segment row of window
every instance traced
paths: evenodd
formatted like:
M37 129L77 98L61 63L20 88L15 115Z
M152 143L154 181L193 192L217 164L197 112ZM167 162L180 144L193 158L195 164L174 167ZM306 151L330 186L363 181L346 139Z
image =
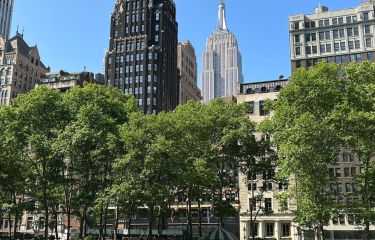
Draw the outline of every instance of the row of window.
M305 29L306 28L314 28L318 26L319 27L326 27L331 25L335 25L344 24L344 20L345 18L345 23L354 23L358 21L358 19L356 15L352 15L352 16L341 17L337 17L335 18L318 20L317 23L318 23L316 26L316 21L310 21L302 22ZM369 19L369 13L367 12L365 12L360 14L360 18L364 21L370 20ZM300 29L300 22L294 22L293 26L295 30L296 29Z
M158 78L157 75L154 75L152 78L152 75L147 75L147 82L152 82L152 80L153 78L153 82L157 82ZM135 76L134 79L135 80L134 82L137 83L142 83L143 81L143 76ZM133 84L133 77L125 77L125 84ZM119 86L122 85L123 78L122 78L115 79L115 83L114 81L115 86ZM109 78L107 81L107 86L109 86L111 85L111 81Z
M259 188L257 182L249 182L248 185L248 191L255 190L255 191L260 189L261 188L262 188L263 191L268 191L273 190L274 187L274 183L265 181L265 183L264 181L261 187L260 187ZM278 183L278 189L274 189L275 190L288 190L288 186L289 187L288 183L280 183L282 182Z
M31 230L37 227L38 227L39 230L43 230L45 225L44 222L45 222L45 218L40 216L38 221L34 221L33 218L34 217L27 217L26 230ZM14 228L14 220L11 220L10 222L6 219L2 220L0 220L0 229L3 229ZM35 223L37 223L37 226L35 226Z
M134 69L135 71L133 72L142 72L143 70L143 64L138 65L138 64L134 66L125 66L125 73L132 73ZM150 71L157 71L158 67L158 65L157 64L153 64L153 66L150 62L147 66L147 70ZM118 74L123 74L123 67L116 67L115 69L115 73Z
M264 223L265 235L267 237L273 237L275 234L275 223ZM278 230L281 232L281 237L289 237L291 233L291 224L289 223L281 223L281 229ZM253 227L254 235L255 236L260 236L259 227L259 223L254 223ZM250 229L250 236L247 237L249 238L253 235L251 227Z
M359 49L361 48L361 45L360 40L351 40L347 42L347 44L343 41L339 42L335 42L333 45L333 49L335 52L340 51ZM324 43L319 45L319 53L327 53L332 52L332 47L331 43ZM314 45L310 46L306 46L305 48L306 54L317 54L318 52L318 47L317 45ZM372 47L372 39L370 38L366 38L365 41L365 47ZM297 46L299 47L295 47L295 55L300 57L301 53L301 47Z
M356 167L345 167L344 169L344 173L342 176L341 172L341 168L329 168L329 172L332 176L339 177L354 177L357 173ZM360 170L361 173L362 169L362 167Z
M143 42L139 42L135 43L127 43L126 46L126 51L141 50L145 48L145 43ZM120 43L116 45L116 52L123 52L124 50L124 44L120 44Z
M259 101L259 106L258 104L259 110L259 114L260 116L264 116L269 114L269 111L264 108L264 105L265 101ZM248 113L250 114L253 114L254 113L254 109L255 105L254 101L250 101L246 103L249 105Z
M140 61L144 60L144 54L142 53L137 53L135 54L129 54L125 55L125 61L128 62L133 62L135 58L135 61ZM153 59L156 60L158 59L158 55L159 54L150 52L148 55L148 59L151 60ZM122 55L118 56L118 54L115 59L116 63L123 63L124 61L124 56ZM109 64L113 63L112 62L111 58L109 58Z
M352 61L361 62L362 60L361 52L356 54L345 55L341 55L333 57L327 57L319 58L307 59L306 62L306 67L308 67L308 68L313 66L319 61L325 61L329 63L334 62L338 64L346 64L349 62L354 62ZM366 53L367 57L367 60L372 61L373 59L373 54L372 52L368 52ZM302 67L302 60L297 60L296 63L296 68L298 68Z

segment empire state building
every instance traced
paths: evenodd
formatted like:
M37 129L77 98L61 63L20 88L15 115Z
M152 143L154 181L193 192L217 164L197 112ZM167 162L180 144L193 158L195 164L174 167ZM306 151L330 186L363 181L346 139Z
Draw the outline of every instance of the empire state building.
M208 38L206 44L206 49L203 53L203 57L201 78L203 103L209 103L209 101L217 97L221 97L227 95L235 95L237 90L237 83L243 83L244 79L242 73L242 57L238 49L238 43L234 34L229 31L226 22L225 5L224 0L221 0L218 9L218 18L217 25L213 33Z

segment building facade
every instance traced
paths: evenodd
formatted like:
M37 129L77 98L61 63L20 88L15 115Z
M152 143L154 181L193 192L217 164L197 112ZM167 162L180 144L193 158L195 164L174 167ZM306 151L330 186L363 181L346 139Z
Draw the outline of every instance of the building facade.
M106 59L105 77L107 86L112 86L120 89L126 94L133 94L138 101L139 108L145 113L149 113L156 114L161 111L171 111L178 105L179 99L179 81L177 71L177 33L178 25L176 21L176 7L173 0L140 0L136 1L122 0L117 0L115 4L115 9L111 16L110 41Z
M78 87L82 87L84 86L84 82L95 84L100 84L100 83L97 79L96 81L94 73L83 71L85 72L69 73L61 70L60 72L54 72L48 73L38 81L35 85L35 87L42 86L46 86L52 89L58 89L62 92L65 92L71 88L78 86Z
M50 70L49 68L45 67L40 58L37 46L30 47L23 38L23 36L17 33L14 37L8 39L0 37L0 82L1 90L0 99L0 104L7 104L19 94L27 93L35 87L36 82Z
M225 95L236 95L237 87L237 83L243 83L242 66L242 57L238 49L238 43L235 35L228 30L226 22L225 5L223 0L220 1L218 12L218 20L217 25L213 33L208 38L206 44L206 49L203 53L202 69L201 78L203 103L207 103L211 100L217 97L221 97Z
M0 11L1 15L0 24L0 36L4 37L4 38L8 39L10 35L11 26L13 9L14 0L3 0L1 1L0 2Z
M374 62L374 49L375 45L374 38L375 25L374 6L373 0L366 2L362 2L359 6L352 8L331 11L325 6L318 6L312 14L301 14L289 16L290 49L291 59L291 69L293 73L298 67L310 68L317 62L323 60L340 64L347 64L354 60L358 62L368 60Z
M291 211L295 208L291 205L287 211L280 211L278 202L274 196L281 191L288 191L288 187L290 183L284 184L280 184L275 182L267 183L267 191L261 193L259 187L263 186L264 182L264 178L248 179L248 176L239 172L240 212L240 239L251 239L251 235L250 218L254 219L255 214L257 210L256 207L251 208L251 199L258 195L262 194L264 199L262 206L274 212L271 216L257 216L255 223L255 228L254 233L257 238L264 239L276 239L295 240L300 239L297 234L297 229L293 221L294 217ZM237 104L246 102L249 106L248 117L252 120L257 123L261 122L265 117L270 116L270 113L264 109L265 100L270 99L277 99L277 93L288 83L289 79L281 79L277 80L240 84L238 85ZM257 138L261 137L260 133L255 133Z
M179 71L180 85L179 100L179 104L184 104L191 100L199 101L202 100L201 92L197 85L197 64L196 60L195 49L189 41L185 40L178 44L177 51L177 66Z

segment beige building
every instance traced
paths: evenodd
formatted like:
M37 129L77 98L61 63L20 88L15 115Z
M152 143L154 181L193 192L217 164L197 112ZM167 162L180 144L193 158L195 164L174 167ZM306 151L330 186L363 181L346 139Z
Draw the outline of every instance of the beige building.
M23 38L23 35L17 34L13 37L7 40L7 39L0 37L0 68L1 104L7 104L19 94L26 93L35 88L35 83L51 69L45 67L41 61L37 46L30 47Z
M194 100L198 101L202 100L201 92L197 85L197 64L196 59L195 50L191 43L187 39L178 44L177 53L177 65L179 72L180 81L179 92L179 104L185 104L190 100Z
M340 64L347 64L353 61L358 62L368 60L374 62L375 41L374 36L375 26L374 1L371 0L366 2L362 2L356 7L344 9L329 11L328 7L319 5L312 14L298 14L289 16L290 50L291 60L291 68L293 73L298 67L310 68L317 62L323 60Z
M270 216L257 216L255 223L255 237L263 239L274 239L297 240L298 238L296 226L293 222L293 215L291 211L295 207L291 204L286 211L281 212L277 201L273 196L281 191L288 191L288 184L281 184L273 182L268 184L267 191L263 192L264 198L262 206L271 210L275 213ZM258 123L262 121L266 117L271 114L263 108L266 99L277 99L277 92L281 89L288 83L288 79L280 79L278 80L240 84L238 85L237 104L245 102L249 105L248 115L250 119ZM251 239L250 221L251 213L250 199L260 194L259 189L264 183L263 178L254 180L248 178L246 175L239 173L240 211L240 239ZM256 206L253 212L254 214L257 210ZM261 135L256 133L257 138Z

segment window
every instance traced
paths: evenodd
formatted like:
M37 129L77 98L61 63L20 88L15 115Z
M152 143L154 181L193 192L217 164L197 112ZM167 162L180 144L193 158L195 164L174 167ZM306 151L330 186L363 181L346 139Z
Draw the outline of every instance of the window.
M324 20L324 26L329 26L329 19L325 19L327 20Z
M262 101L259 101L259 106L260 116L264 116L268 114L269 112L269 111L264 109L264 103L266 102Z
M31 230L32 228L33 217L27 217L27 221L26 228L27 230Z
M265 207L264 205L265 211L272 211L272 199L270 198L265 198L265 203L264 201Z
M339 32L339 36L340 38L344 38L345 37L344 30L345 29L340 29Z
M306 54L311 54L311 46L306 46Z
M331 44L326 44L326 52L331 52Z
M254 113L254 101L247 102L248 106L249 104L248 113Z
M320 53L325 53L325 46L326 45L322 44L320 46Z
M371 38L367 38L366 37L365 42L366 47L371 47L372 45Z
M365 34L369 34L370 32L370 25L365 25L364 28L364 32Z
M330 31L325 31L325 39L330 39Z
M359 34L358 27L354 27L356 28L353 28L354 36L358 36Z
M266 236L269 237L274 235L274 223L268 223L264 224L266 225Z
M352 190L351 183L345 183L345 187L346 193L348 193L352 192Z
M1 76L5 76L5 72L6 72L4 68L2 69L1 70Z
M156 24L155 27L155 31L159 31L159 24Z
M158 35L155 35L155 42L158 42L159 40L159 39Z
M352 22L357 22L357 16L352 16Z
M359 53L357 54L356 55L356 62L361 62L361 54ZM354 159L351 155L350 161L352 162Z
M337 190L340 194L342 191L342 183L338 183L337 186Z
M300 68L301 66L301 60L297 60L296 63L296 68Z
M319 32L319 40L324 40L324 32Z
M151 75L148 75L148 82L151 82Z
M157 82L157 75L154 75L154 82Z
M323 25L323 20L319 20L318 23L319 27L322 27Z
M373 60L373 53L371 52L367 52L367 59L369 60Z
M297 34L295 36L295 42L298 43L300 42L300 36L301 35Z
M367 11L366 13L363 13L363 19L364 21L369 20L369 16Z
M159 20L160 15L158 11L155 15L155 20Z
M334 39L338 38L338 30L333 30L333 37Z
M354 45L353 41L348 41L348 48L350 49L354 49Z
M149 107L150 103L151 105L150 98L147 98L147 104Z
M157 71L157 64L154 64L154 71Z
M317 46L315 45L316 46L312 46L312 52L313 54L317 53Z
M316 33L310 33L305 35L306 42L313 41L317 40L316 39Z
M282 237L286 237L290 236L290 224L288 223L283 223L281 224L282 226Z
M340 168L336 168L335 171L336 175L335 173L336 177L341 177L341 169Z
M360 40L355 40L355 49L359 49L360 47Z
M341 16L339 19L338 17L338 22L339 24L343 24L343 18Z
M296 47L295 50L295 54L297 55L301 55L301 49L300 51L301 48L300 47Z
M350 58L350 62L356 61L355 60L355 55L354 54L350 54L349 56Z
M339 51L339 43L334 43L334 51Z
M253 228L252 230L250 226L250 236L252 236L254 232L254 236L258 236L258 223L253 223Z
M351 28L347 28L347 36L353 36L353 29Z
M155 107L157 102L156 99L157 98L153 98L153 104Z
M346 17L346 23L351 23L352 21L350 16Z
M333 18L332 21L332 25L337 25L337 18Z
M345 42L340 42L340 50L342 51L346 49L345 44Z
M347 168L344 168L344 177L350 177L350 171L349 170L351 169Z
M44 229L45 226L44 222L45 218L44 217L40 217L39 220L39 229Z

